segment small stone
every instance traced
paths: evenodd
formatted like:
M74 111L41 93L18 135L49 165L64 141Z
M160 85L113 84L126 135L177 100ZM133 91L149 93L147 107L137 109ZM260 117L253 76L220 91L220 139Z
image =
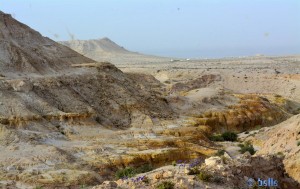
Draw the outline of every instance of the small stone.
M185 174L188 174L189 173L189 169L187 168L185 168L184 171Z
M117 185L119 185L123 184L123 181L124 180L120 179L116 181Z
M170 178L174 176L174 173L171 171L167 171L163 173L163 178Z
M208 166L212 167L218 165L216 164L221 164L222 160L220 157L213 156L215 157L211 157L207 159L205 159L205 164Z
M12 171L16 170L16 167L13 165L9 166L5 169L8 171Z

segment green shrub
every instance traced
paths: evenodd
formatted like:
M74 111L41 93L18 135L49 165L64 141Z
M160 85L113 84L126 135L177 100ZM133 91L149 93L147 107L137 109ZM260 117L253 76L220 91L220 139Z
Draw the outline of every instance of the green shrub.
M248 142L243 143L245 144L241 144L237 145L242 149L238 150L243 154L248 151L251 155L255 154L255 150L252 144Z
M237 141L238 135L237 134L233 132L228 131L226 132L225 132L221 135L224 140L227 141L233 141L231 142L236 141Z
M225 132L221 134L216 134L209 137L210 140L213 141L220 141L218 142L227 141L237 141L237 137L238 137L236 133L228 131L226 132Z
M131 167L127 167L123 169L118 170L115 175L117 179L123 178L125 177L129 178L135 176L137 174L148 172L153 170L153 168L151 164L146 164L144 165L143 165L139 167L135 168Z
M215 155L217 156L221 156L224 155L225 151L226 150L221 149L223 150L218 150Z
M300 141L298 141L297 144L297 146L300 146Z
M213 135L208 138L212 141L224 141L224 138L220 135Z
M130 167L126 167L126 168L118 170L115 175L117 179L120 179L125 177L129 178L135 176L137 174L134 168Z
M202 181L207 182L209 182L211 180L212 176L212 175L204 171L203 171L201 172L196 176Z
M162 182L155 187L158 189L174 189L175 184L173 182L169 181L164 181Z
M150 164L146 164L141 166L137 168L136 168L135 172L138 174L148 172L153 170L153 166Z

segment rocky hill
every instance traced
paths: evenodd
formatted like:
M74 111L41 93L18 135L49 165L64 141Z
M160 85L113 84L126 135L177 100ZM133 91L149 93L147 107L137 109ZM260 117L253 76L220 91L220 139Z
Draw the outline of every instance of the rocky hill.
M59 72L63 69L69 68L71 64L86 62L94 62L94 61L81 55L66 47L57 43L50 39L42 36L42 35L25 25L15 20L11 16L0 11L0 74L4 76L10 74L16 75L17 73L22 74L29 73L42 74Z
M135 54L131 52L122 47L121 47L112 41L108 38L101 38L103 39L87 40L79 40L65 41L59 42L64 45L65 45L84 55L88 57L94 55L98 53L100 54L111 53L130 53Z
M162 62L171 59L142 54L126 50L125 48L120 46L108 38L105 37L101 39L81 40L62 41L58 42L68 47L85 56L97 61L108 61L116 65L122 65L130 63L141 63L158 62Z

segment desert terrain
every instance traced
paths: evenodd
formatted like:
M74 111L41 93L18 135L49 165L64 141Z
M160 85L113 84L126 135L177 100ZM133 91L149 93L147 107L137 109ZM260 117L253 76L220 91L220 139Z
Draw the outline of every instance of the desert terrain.
M79 40L56 42L43 36L36 31L12 18L10 15L0 12L0 178L0 188L52 188L162 188L164 184L172 188L249 188L248 180L260 178L265 179L272 178L278 180L278 188L300 188L300 115L300 55L276 57L261 56L215 59L186 59L151 56L129 51L106 38L94 40ZM241 151L248 145L254 148L255 154L249 150ZM229 142L224 133L230 133ZM252 188L259 187L254 184Z

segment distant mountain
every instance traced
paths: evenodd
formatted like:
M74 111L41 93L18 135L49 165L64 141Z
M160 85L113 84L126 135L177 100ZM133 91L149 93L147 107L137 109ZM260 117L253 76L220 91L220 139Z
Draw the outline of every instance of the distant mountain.
M149 55L146 55L135 52L131 52L120 46L108 38L106 37L101 39L81 40L62 41L58 42L78 52L85 56L97 61L108 61L117 65L124 64L139 63L162 62L170 59L166 58Z
M107 53L132 53L114 42L110 40L111 39L105 37L105 38L100 39L86 40L77 40L65 41L59 42L62 44L67 46L80 53L84 55L91 56L89 55L100 53L98 54Z
M7 72L14 73L18 72L27 73L35 73L39 74L52 73L60 71L66 68L70 67L71 64L80 63L94 62L94 61L81 55L70 49L46 37L43 37L41 34L25 25L12 18L12 16L4 13L0 11L0 74L7 73Z

